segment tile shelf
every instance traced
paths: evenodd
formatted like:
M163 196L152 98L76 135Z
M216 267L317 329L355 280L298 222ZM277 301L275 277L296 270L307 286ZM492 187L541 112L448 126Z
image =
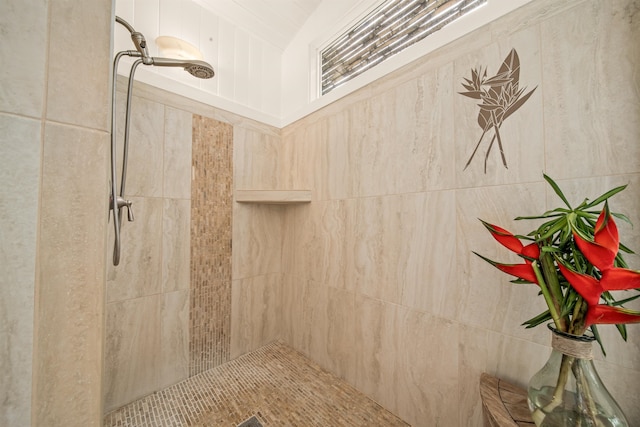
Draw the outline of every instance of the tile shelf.
M235 190L235 201L239 203L270 204L294 204L307 203L311 202L311 190Z

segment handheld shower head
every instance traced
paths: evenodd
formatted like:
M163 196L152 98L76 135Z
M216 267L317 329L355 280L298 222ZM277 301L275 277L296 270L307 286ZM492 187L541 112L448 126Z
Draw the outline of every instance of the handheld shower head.
M193 61L188 65L183 68L195 77L202 79L208 79L213 77L215 73L212 67L207 63L203 61Z
M151 57L151 65L170 67L182 67L191 74L197 78L206 79L212 78L215 74L212 66L205 61L197 60L183 60L168 58Z

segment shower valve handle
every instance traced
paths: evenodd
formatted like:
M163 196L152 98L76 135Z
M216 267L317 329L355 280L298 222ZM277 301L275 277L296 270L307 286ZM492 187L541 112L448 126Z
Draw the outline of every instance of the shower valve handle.
M127 200L127 205L126 203L127 211L127 215L129 223L134 221L134 216L132 208L132 202L129 200Z
M120 196L118 196L117 199L117 204L118 210L119 210L124 207L128 208L127 209L127 217L129 222L133 222L134 221L134 217L132 209L132 202L131 200L127 200Z

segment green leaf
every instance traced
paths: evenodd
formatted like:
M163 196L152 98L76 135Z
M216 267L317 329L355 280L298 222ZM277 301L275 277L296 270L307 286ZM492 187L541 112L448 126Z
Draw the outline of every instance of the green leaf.
M619 300L617 301L613 300L610 305L615 306L622 306L627 303L630 302L631 302L639 298L640 298L640 294L635 295L635 296L627 298L623 300Z
M543 174L544 179L545 179L554 190L555 192L560 198L567 206L569 209L573 209L572 208L570 204L554 180L545 174Z
M587 208L596 206L603 202L614 195L624 190L627 186L628 185L624 185L615 188L605 193L586 205Z
M626 324L616 324L616 328L617 328L620 334L624 341L627 341L627 333Z
M604 356L606 357L606 352L603 345L599 332L596 325L592 325L590 328L594 336L594 337L600 346L601 349Z
M615 213L611 212L614 217L622 220L633 226L632 222L630 220L626 215L619 213Z
M552 317L549 311L549 310L546 311L524 322L523 323L522 325L526 326L527 329L533 328L541 324L548 322L552 320Z
M539 241L543 241L550 238L552 236L557 232L563 229L566 225L567 221L567 217L563 217L554 221L546 224L553 224L546 230L545 230L544 234L540 235L537 240ZM544 228L542 225L538 230L540 230Z

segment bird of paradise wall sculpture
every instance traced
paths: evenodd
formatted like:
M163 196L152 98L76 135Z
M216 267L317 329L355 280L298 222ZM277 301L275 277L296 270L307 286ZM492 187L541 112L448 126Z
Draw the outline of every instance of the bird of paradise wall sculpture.
M486 135L492 135L485 153L484 164L484 173L486 173L488 157L493 147L497 143L503 166L508 169L507 161L504 150L504 142L500 133L500 129L504 121L524 104L530 97L537 87L526 93L526 87L519 88L520 62L516 50L512 49L501 65L496 75L492 77L487 77L487 69L482 67L471 70L471 79L465 78L462 86L467 90L458 94L482 101L478 105L480 109L477 121L482 131L480 138L477 143L463 170L469 166Z

